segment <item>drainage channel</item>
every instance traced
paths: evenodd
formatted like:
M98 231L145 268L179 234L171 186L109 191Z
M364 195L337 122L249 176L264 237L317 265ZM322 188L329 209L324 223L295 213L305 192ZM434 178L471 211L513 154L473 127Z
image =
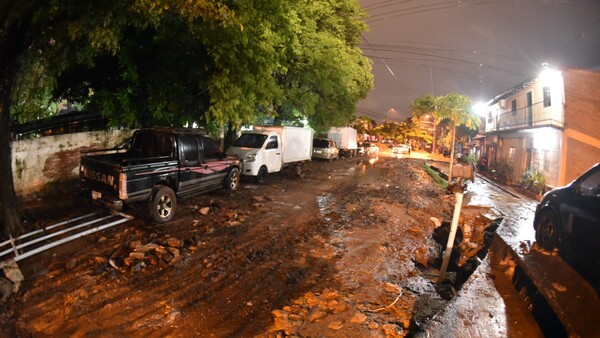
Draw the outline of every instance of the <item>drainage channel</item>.
M494 270L499 271L498 275L504 274L504 278L508 278L514 288L520 299L525 305L545 337L558 337L581 336L576 333L577 329L569 329L565 324L565 318L561 318L558 313L557 304L552 304L549 300L549 296L547 288L551 288L542 279L546 279L546 275L540 275L509 245L503 240L501 236L497 235L494 237L490 256L490 260Z

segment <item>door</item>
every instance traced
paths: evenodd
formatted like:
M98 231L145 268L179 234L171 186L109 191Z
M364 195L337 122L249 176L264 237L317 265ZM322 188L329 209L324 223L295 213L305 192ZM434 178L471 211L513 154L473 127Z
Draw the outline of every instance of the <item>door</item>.
M527 99L526 97L527 103L527 124L528 126L532 126L533 114L532 104L533 104L532 96L532 92L531 91L527 93Z
M598 253L600 250L600 207L600 176L600 169L590 175L586 175L580 182L577 188L576 195L572 200L567 201L570 215L566 216L572 218L573 240L579 248L585 251L585 255L590 259L598 260Z
M269 172L277 172L281 170L282 164L282 160L281 141L279 135L271 135L268 139L265 148L265 163L267 166Z
M227 173L228 164L224 154L214 140L207 138L202 138L203 148L201 163L203 168L202 173L202 184L203 188L210 189L221 185Z
M182 135L178 137L180 156L180 163L181 163L179 175L179 186L178 193L184 195L190 195L200 188L200 182L202 178L201 168L200 145L198 142L198 138L194 136Z

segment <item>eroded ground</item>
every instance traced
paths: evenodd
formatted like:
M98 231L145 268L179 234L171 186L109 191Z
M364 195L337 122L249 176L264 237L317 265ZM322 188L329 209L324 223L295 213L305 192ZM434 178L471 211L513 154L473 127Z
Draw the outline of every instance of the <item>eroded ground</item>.
M348 337L403 337L414 331L445 304L423 273L437 257L439 246L431 238L436 221L451 220L454 198L440 190L422 168L423 160L382 158L373 163L362 157L329 162L310 162L302 179L283 174L272 175L265 186L244 181L240 190L229 194L219 191L179 203L178 219L167 226L154 225L139 218L126 224L31 258L19 264L27 278L21 292L7 306L1 322L10 336L51 336L250 337L295 336ZM143 215L144 209L131 211L136 215Z

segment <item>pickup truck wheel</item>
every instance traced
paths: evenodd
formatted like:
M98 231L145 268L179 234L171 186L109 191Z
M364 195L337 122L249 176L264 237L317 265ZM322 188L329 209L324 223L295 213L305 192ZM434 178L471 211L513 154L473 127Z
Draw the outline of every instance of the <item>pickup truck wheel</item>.
M225 180L225 188L228 190L232 191L236 190L239 186L240 180L240 170L236 168L232 168L229 172Z
M262 184L264 184L266 181L267 176L268 172L266 167L264 166L262 166L259 170L257 174L256 179L257 183Z
M152 200L150 204L150 214L153 220L160 223L164 223L168 222L173 219L177 206L176 196L173 190L169 187L163 186L154 193Z

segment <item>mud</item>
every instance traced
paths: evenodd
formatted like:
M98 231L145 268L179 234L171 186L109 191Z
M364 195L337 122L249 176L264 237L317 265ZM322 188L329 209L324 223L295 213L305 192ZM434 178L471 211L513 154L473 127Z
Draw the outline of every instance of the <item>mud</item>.
M403 337L415 332L446 304L432 282L441 246L431 238L437 223L451 219L454 197L439 189L422 168L423 160L361 157L327 162L312 161L305 168L303 177L299 179L285 173L270 175L265 186L244 181L239 191L228 194L220 191L179 202L178 218L166 227L144 221L145 205L128 211L138 217L125 225L33 257L19 265L27 278L20 292L3 305L2 325L10 336L56 336L245 337L319 336L324 337ZM476 210L462 221L473 229L487 221L476 221L484 211ZM457 267L464 266L476 253L472 257L456 260Z

